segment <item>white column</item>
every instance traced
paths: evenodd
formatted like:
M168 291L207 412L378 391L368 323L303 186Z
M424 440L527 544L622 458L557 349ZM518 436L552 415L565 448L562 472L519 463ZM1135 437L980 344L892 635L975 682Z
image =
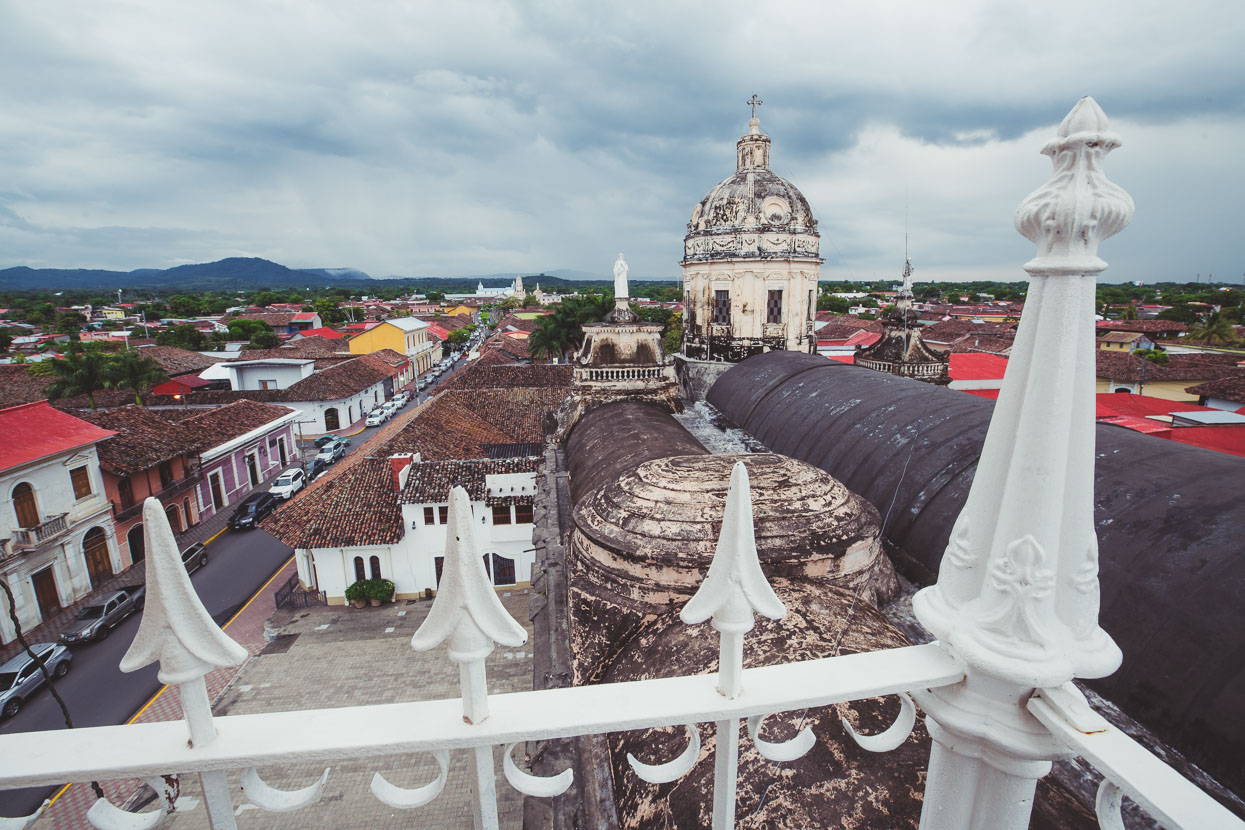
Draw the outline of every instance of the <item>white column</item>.
M1060 686L1075 677L1090 678L1111 674L1121 662L1120 650L1098 625L1099 585L1093 506L1095 376L1093 314L1096 276L1107 266L1096 254L1099 242L1124 228L1132 218L1133 200L1101 172L1105 155L1120 144L1095 101L1086 97L1076 104L1042 152L1053 159L1053 178L1023 201L1015 216L1016 229L1037 245L1037 256L1024 266L1032 278L1016 341L967 502L953 528L936 583L914 597L915 616L950 650L966 662L966 682L917 694L934 739L921 824L922 830L1021 830L1028 826L1036 780L1049 771L1050 760L1068 754L1024 707L1034 689Z

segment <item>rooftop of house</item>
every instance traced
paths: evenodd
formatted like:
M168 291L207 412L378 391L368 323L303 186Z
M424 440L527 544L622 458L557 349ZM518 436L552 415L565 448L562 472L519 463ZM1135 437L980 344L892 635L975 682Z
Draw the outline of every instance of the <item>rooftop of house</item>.
M1167 363L1162 365L1128 354L1099 350L1096 353L1097 377L1117 381L1207 381L1238 376L1244 372L1235 365L1240 356L1208 353L1186 354L1169 354Z
M101 428L115 431L114 438L100 444L98 451L101 466L106 470L122 476L139 473L178 456L197 453L202 444L201 435L195 430L170 421L151 411L134 404L115 408L92 411L80 411L79 417Z
M543 364L483 363L477 362L471 366L469 371L458 372L440 387L444 390L499 388L536 388L540 387L569 389L574 369L570 364Z
M204 449L215 447L245 434L292 412L290 408L249 400L237 400L223 406L202 410L194 415L181 419L180 423L193 432Z
M1002 379L1008 362L1007 358L995 354L978 352L960 352L949 355L950 364L949 371L952 381L985 380Z
M1097 342L1101 343L1105 342L1110 343L1131 343L1141 339L1144 335L1139 332L1108 330L1101 330L1097 338Z
M922 332L923 337L926 342L941 344L949 344L967 335L973 334L978 335L995 336L1014 330L1016 324L999 322L978 322L970 320L947 320L926 326Z
M6 437L0 445L0 470L8 470L46 457L79 449L111 437L115 433L50 406L46 401L35 401L0 410L0 433Z
M323 477L309 485L306 491L284 505L263 523L263 529L291 547L313 548L392 544L403 539L403 523L401 513L397 508L390 463L387 458L356 453L349 456Z
M428 323L415 317L396 317L387 319L383 322L408 333L428 328Z
M971 334L967 334L951 343L946 350L951 353L962 353L983 352L997 355L1008 356L1014 344L1014 337Z
M328 340L341 340L345 336L332 328L324 327L310 329L304 330L301 337L291 342L311 337L319 337Z
M139 352L142 357L148 357L153 359L172 377L185 374L196 374L226 359L225 353L220 353L219 357L205 355L200 353L171 346L157 346L141 346Z
M1167 333L1181 333L1187 331L1187 326L1183 323L1172 321L1150 319L1129 321L1121 320L1105 320L1096 322L1096 328L1100 331L1104 330L1113 331L1126 331L1150 334Z
M411 465L406 484L398 500L405 504L433 504L448 503L448 495L453 486L463 486L473 501L484 501L489 495L486 486L486 476L535 472L538 459L534 457L492 458L418 462ZM530 497L533 493L524 494Z
M220 322L227 325L229 321L243 319L261 321L266 323L274 328L281 327L286 327L292 322L305 320L310 321L314 317L309 313L293 312L246 311L242 311L222 317Z
M1245 372L1238 372L1211 381L1186 388L1186 392L1201 397L1212 398L1245 404Z

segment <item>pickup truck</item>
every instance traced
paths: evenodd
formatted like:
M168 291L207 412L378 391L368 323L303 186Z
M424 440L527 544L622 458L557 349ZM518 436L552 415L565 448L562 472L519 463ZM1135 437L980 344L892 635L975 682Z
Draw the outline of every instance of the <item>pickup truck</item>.
M133 585L123 587L112 593L100 598L97 603L86 606L79 610L74 621L59 635L59 642L63 644L76 644L90 641L95 642L105 639L110 631L131 614L144 608L145 586Z

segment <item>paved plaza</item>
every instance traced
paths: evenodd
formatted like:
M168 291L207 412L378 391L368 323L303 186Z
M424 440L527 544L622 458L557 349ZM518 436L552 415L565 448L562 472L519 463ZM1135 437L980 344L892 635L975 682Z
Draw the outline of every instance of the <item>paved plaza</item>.
M428 653L415 653L409 640L432 606L429 600L411 600L374 608L318 607L278 611L271 624L279 627L278 637L245 665L214 707L217 714L245 714L459 697L458 667L447 658L444 645ZM238 773L230 774L240 830L305 830L309 828L472 828L467 752L454 752L446 789L430 804L408 811L390 808L371 795L370 782L376 771L397 786L417 787L435 780L438 770L430 754L403 755L334 764L320 802L303 810L284 814L265 813L247 803L238 786ZM532 683L531 645L517 649L497 648L486 661L490 693L530 690ZM163 827L185 830L209 827L199 796L197 776L186 776L182 783L182 810L171 816ZM258 771L268 784L291 791L312 784L329 764L303 763ZM522 823L522 797L504 781L499 750L495 751L501 827L519 829ZM528 614L529 590L519 589L499 592L508 612L532 634ZM525 768L521 745L514 750L515 761ZM394 730L419 726L394 724Z

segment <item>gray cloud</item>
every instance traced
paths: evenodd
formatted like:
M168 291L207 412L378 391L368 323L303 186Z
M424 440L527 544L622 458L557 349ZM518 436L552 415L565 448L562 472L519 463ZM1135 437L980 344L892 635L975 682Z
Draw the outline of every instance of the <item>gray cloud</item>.
M458 274L566 268L606 273L616 251L626 251L635 274L675 276L690 206L734 168L733 142L746 126L745 97L761 94L763 127L774 138L773 167L804 190L822 223L826 277L891 275L901 260L905 197L916 259L924 277L1017 277L1032 248L1010 228L1011 210L1050 169L1037 150L1079 95L1094 94L1126 138L1107 170L1138 199L1136 225L1103 249L1115 278L1161 279L1245 271L1237 235L1245 93L1245 9L1218 2L1049 3L1036 8L995 0L939 4L678 3L426 2L161 4L151 0L110 8L83 2L0 7L0 264L132 268L247 254L298 266L355 266L376 274Z

